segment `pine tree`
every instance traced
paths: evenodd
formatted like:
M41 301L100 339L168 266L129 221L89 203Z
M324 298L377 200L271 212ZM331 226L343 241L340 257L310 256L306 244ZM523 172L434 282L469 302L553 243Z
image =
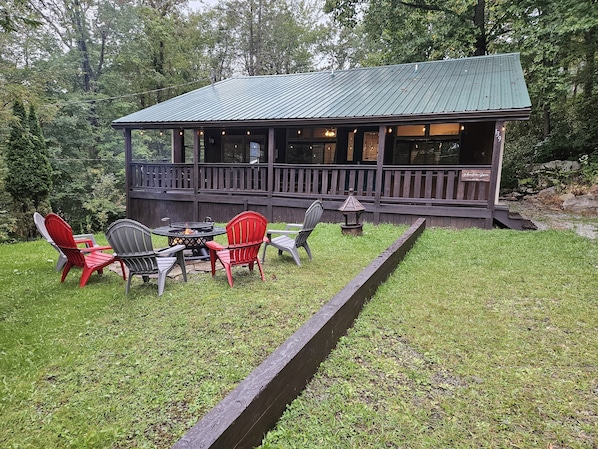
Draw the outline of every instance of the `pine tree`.
M11 130L5 156L6 167L5 190L12 196L14 207L14 216L18 222L16 228L20 237L31 237L34 233L31 215L48 196L51 188L51 169L46 145L37 116L32 106L28 116L22 101L16 100L13 105L13 119L10 126Z
M35 168L35 184L30 186L31 198L36 209L38 208L40 203L48 197L51 187L51 180L52 168L50 164L48 151L43 132L33 105L30 105L28 120L29 131L33 142L33 147L34 151L31 155L32 163Z
M7 172L5 184L6 191L10 193L16 203L22 203L22 213L26 207L26 200L29 191L30 177L32 165L30 160L30 156L33 152L33 145L27 124L27 116L25 108L21 100L15 100L13 107L13 114L14 118L11 124L11 130L6 153L6 160Z

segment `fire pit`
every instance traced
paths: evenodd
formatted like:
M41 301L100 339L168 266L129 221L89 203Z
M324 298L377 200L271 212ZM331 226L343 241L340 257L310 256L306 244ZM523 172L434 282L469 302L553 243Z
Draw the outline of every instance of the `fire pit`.
M209 253L205 245L206 241L212 241L214 236L226 233L226 229L219 227L215 227L213 222L209 221L201 222L180 222L170 223L170 220L166 218L161 220L169 222L169 225L157 228L152 230L154 234L168 237L168 242L169 246L173 246L183 244L190 253L186 258L193 259L202 259L204 260L209 258Z

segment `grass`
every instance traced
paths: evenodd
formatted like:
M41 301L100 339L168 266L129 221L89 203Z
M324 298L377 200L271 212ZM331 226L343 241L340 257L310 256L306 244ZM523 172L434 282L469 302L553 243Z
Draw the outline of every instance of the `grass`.
M326 361L302 395L290 405L275 429L267 434L261 448L594 448L598 447L598 253L597 242L582 238L569 231L538 231L532 232L427 229L405 260L364 309L355 324Z
M310 262L301 250L303 266L298 268L289 256L278 257L274 249L269 248L265 266L266 282L261 282L258 273L239 268L234 273L235 286L230 290L223 270L213 280L209 274L192 275L188 283L168 279L163 297L158 297L156 280L144 286L138 276L134 278L130 294L126 297L124 281L116 273L106 272L101 278L94 274L84 289L78 287L80 271L71 272L63 284L54 268L56 253L45 241L39 241L0 246L0 448L166 448L171 446L200 418L215 405L278 346L404 231L405 227L364 225L364 237L341 236L339 225L321 223L310 238L314 260ZM97 236L98 243L106 243L104 236ZM156 244L166 244L159 237Z

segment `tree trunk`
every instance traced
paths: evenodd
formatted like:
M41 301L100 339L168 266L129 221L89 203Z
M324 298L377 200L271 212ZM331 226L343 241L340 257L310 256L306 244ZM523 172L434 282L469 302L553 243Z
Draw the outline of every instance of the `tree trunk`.
M87 33L83 17L82 19L82 14L80 2L76 0L73 5L74 5L73 11L71 11L73 24L77 34L77 47L79 51L81 60L81 67L83 75L83 89L86 93L92 91L94 83L94 77L87 46Z
M551 130L551 115L550 106L547 102L543 108L543 138L546 139L550 136Z
M585 74L583 84L584 91L583 93L585 100L590 100L593 96L594 76L596 72L596 64L595 55L597 50L597 40L595 34L590 32L586 32L584 37L585 49Z
M487 38L485 26L485 0L478 0L474 12L474 25L477 31L476 36L475 49L474 56L482 56L488 54L487 47Z

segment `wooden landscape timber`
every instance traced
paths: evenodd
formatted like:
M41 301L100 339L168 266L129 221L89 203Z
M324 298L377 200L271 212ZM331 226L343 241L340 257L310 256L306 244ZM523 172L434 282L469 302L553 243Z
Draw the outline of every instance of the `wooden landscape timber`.
M316 372L318 368L356 319L364 305L400 263L425 229L426 219L421 217L398 239L388 249L383 252L276 350L215 407L194 426L174 445L172 449L230 449L251 448L260 444L266 432L274 426L289 404L298 396Z

